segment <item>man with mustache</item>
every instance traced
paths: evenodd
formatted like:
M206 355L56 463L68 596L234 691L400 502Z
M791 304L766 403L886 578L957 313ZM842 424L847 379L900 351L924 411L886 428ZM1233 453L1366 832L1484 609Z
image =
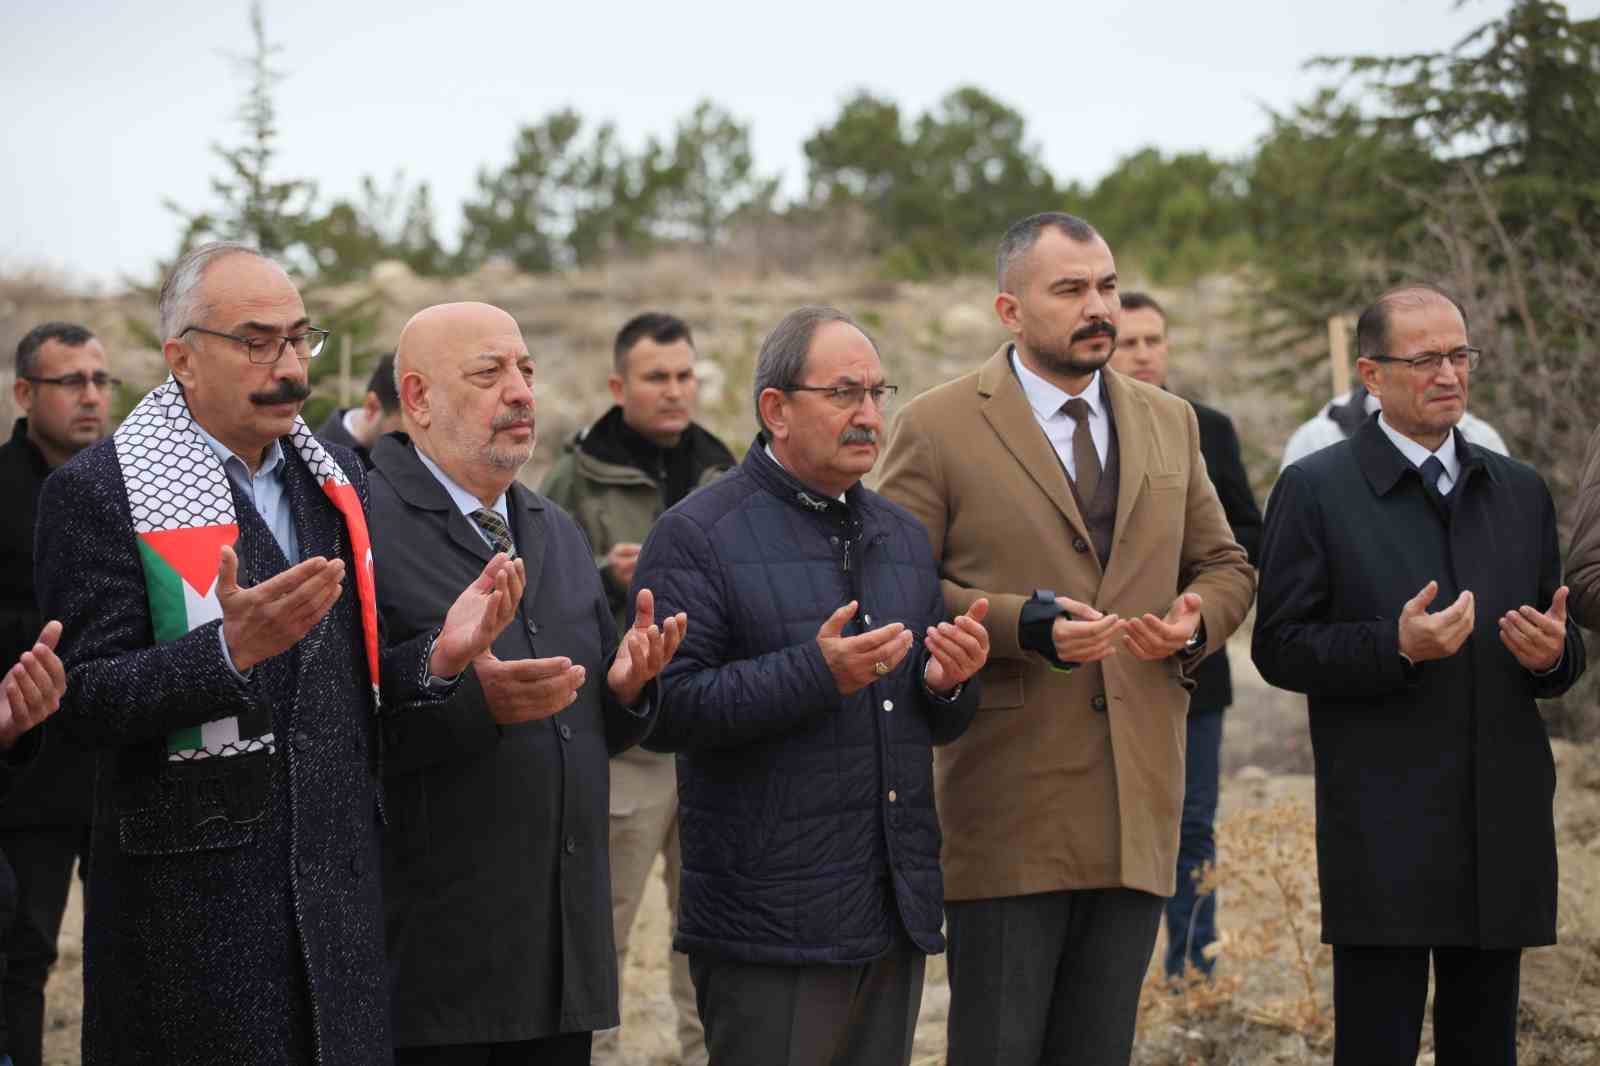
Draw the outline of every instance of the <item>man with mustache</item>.
M722 442L693 420L697 398L696 353L688 325L671 314L647 312L632 317L615 336L609 386L615 405L572 441L545 480L541 491L575 518L589 540L619 628L626 624L629 588L642 541L657 518L698 486L721 475L736 463ZM676 915L678 882L677 789L673 757L633 747L611 760L610 846L614 932L620 971L625 965L628 940L653 863L661 854L668 910ZM685 956L673 952L669 966L683 1066L703 1066L707 1057ZM617 1033L596 1037L597 1058L604 1062L617 1055Z
M638 742L654 724L654 677L671 658L688 622L681 612L655 625L651 593L641 585L631 626L621 640L587 541L572 518L514 480L535 447L534 365L513 317L481 302L431 306L411 318L400 337L395 363L405 431L380 438L374 449L373 507L380 606L389 630L398 639L431 630L449 605L450 589L498 551L514 554L525 567L526 592L516 603L516 621L478 658L449 700L396 716L388 726L385 768L391 814L383 852L396 1062L402 1066L557 1066L590 1062L591 1032L617 1025L617 962L612 933L607 848L607 758Z
M1223 644L1248 611L1255 581L1206 473L1195 412L1185 401L1109 370L1120 310L1115 262L1106 241L1082 219L1051 211L1017 221L1000 240L995 311L1012 338L976 372L924 393L900 415L885 458L883 492L922 519L951 612L987 598L991 654L978 715L964 737L937 753L937 779L950 944L949 1062L954 1066L1127 1062L1140 993L1166 897L1172 895L1183 796L1185 722L1195 666Z
M313 327L294 284L278 265L244 244L213 242L182 256L160 292L160 331L170 379L146 396L111 438L86 449L49 477L41 497L36 572L42 608L65 624L59 647L70 681L59 719L79 740L101 750L86 914L84 1064L370 1064L388 1059L390 1043L378 879L379 714L423 713L511 619L522 588L522 567L499 554L468 577L439 624L391 647L379 630L365 517L366 475L351 452L323 447L299 416L310 361L326 335Z
M44 621L39 611L34 582L34 545L38 496L49 473L107 434L111 396L116 385L101 341L83 325L49 321L30 330L17 346L13 398L20 413L8 442L0 447L0 498L8 503L0 528L0 662L11 662L35 644ZM41 754L12 791L0 814L0 848L16 875L18 898L15 919L3 927L4 1019L15 1066L38 1066L42 1058L45 983L57 956L57 943L75 865L86 872L94 787L94 758L55 723L45 726Z
M891 1066L909 1063L927 955L943 950L937 818L933 806L931 748L961 735L978 703L973 676L987 658L983 600L949 621L925 535L913 517L860 484L875 462L886 409L893 396L873 342L847 315L830 308L804 307L787 315L764 341L757 362L753 393L760 432L738 469L695 493L661 516L642 549L636 583L653 587L666 609L686 609L697 622L662 679L660 720L647 742L655 750L678 752L683 865L675 949L687 952L712 1066Z
M1439 1063L1514 1064L1521 951L1555 942L1558 887L1552 801L1555 784L1552 755L1536 700L1562 695L1585 670L1584 644L1567 610L1553 503L1538 472L1466 439L1459 428L1480 351L1469 343L1464 310L1432 284L1410 283L1386 292L1364 310L1357 325L1358 371L1383 408L1350 438L1288 466L1272 493L1262 545L1260 598L1251 654L1266 681L1308 695L1316 777L1318 862L1323 940L1332 945L1336 1065L1414 1062L1418 1053L1431 964L1434 976L1434 1045Z

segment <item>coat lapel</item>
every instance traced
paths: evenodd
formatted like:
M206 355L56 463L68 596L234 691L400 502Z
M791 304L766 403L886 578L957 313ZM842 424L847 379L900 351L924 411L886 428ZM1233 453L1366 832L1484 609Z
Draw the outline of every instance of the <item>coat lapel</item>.
M392 434L378 441L373 454L383 457L385 474L399 495L408 505L424 510L443 513L447 534L457 547L486 564L493 556L487 543L469 519L460 513L444 487L423 464L409 438L403 434Z
M1009 362L1010 344L1003 346L980 370L978 384L980 395L987 397L981 408L984 416L1004 446L1016 459L1028 476L1054 505L1079 536L1088 539L1087 526L1072 496L1065 470L1039 425Z
M514 481L508 492L508 512L512 520L512 534L517 547L518 555L524 562L525 576L524 604L531 609L541 576L548 538L545 534L545 519L543 498Z
M1119 549L1129 531L1129 520L1139 495L1143 491L1148 464L1153 421L1148 401L1113 371L1103 367L1102 374L1116 427L1119 469L1117 510L1113 528L1111 553L1100 589L1103 600L1114 594L1126 568L1118 563L1131 557L1134 563L1141 561L1139 554Z

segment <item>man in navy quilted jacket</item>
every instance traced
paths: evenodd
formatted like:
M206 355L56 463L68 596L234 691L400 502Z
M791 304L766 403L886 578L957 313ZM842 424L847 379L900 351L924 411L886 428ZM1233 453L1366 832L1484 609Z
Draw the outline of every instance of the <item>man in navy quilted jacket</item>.
M696 621L660 679L661 708L646 747L678 753L682 868L676 950L687 952L712 1066L781 1061L797 1066L909 1064L927 954L943 951L939 828L934 804L931 749L962 734L977 708L976 673L988 657L984 599L949 621L924 528L909 512L859 484L876 462L891 397L874 342L845 313L811 306L790 313L768 336L758 358L753 392L761 431L738 469L665 512L643 546L634 584L655 590L660 611L689 613Z

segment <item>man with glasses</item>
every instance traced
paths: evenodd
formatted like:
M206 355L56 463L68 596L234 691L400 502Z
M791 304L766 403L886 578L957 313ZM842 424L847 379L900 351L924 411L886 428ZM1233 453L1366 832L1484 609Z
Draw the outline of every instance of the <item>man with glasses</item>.
M101 753L86 913L83 1061L87 1064L372 1064L391 1056L378 861L378 708L422 705L447 697L459 675L511 619L523 585L522 567L496 554L437 627L388 648L379 629L365 516L366 477L353 454L321 445L298 415L307 393L307 363L324 345L283 269L244 244L199 246L180 260L161 290L160 329L170 378L144 398L110 439L89 448L49 477L40 500L37 572L41 605L65 624L60 647L70 681L59 722Z
M109 373L107 355L99 339L82 325L49 321L30 330L18 344L13 398L19 414L9 442L0 447L0 497L7 505L0 526L0 662L11 663L34 644L45 621L36 602L33 570L35 525L39 493L49 473L106 434L114 379ZM0 943L4 959L4 1019L16 1066L38 1066L41 1060L45 981L57 956L57 941L75 862L86 865L94 781L94 759L55 723L38 727L49 734L29 772L19 778L0 814L0 852L9 860L17 881L17 911Z
M695 621L661 679L661 709L646 746L678 753L682 866L676 949L687 953L712 1066L783 1062L795 1066L892 1066L909 1062L927 955L943 950L938 822L933 803L931 748L963 733L978 703L974 675L987 658L983 600L950 622L925 534L911 514L860 485L875 463L894 386L887 383L875 344L849 317L833 309L807 306L787 315L764 341L755 369L754 400L760 432L739 468L688 497L661 516L643 546L634 585L655 589L659 611L686 611Z
M1254 577L1207 476L1196 415L1186 401L1107 369L1118 335L1120 304L1115 260L1105 240L1082 218L1046 211L1013 223L998 244L995 312L1011 338L974 372L919 396L900 416L885 459L884 495L903 504L925 524L952 612L986 596L993 660L984 674L981 709L967 735L938 753L939 812L943 827L951 990L949 1037L951 1066L1035 1066L1041 1064L1128 1062L1141 989L1167 896L1172 896L1185 783L1183 744L1193 669L1226 641L1249 609Z
M1467 441L1458 429L1480 352L1469 343L1464 310L1431 284L1411 283L1384 293L1362 313L1357 328L1358 372L1383 409L1349 438L1284 470L1267 511L1253 657L1266 681L1308 695L1316 777L1318 861L1324 941L1333 945L1336 1065L1413 1062L1418 1053L1431 961L1434 977L1434 1045L1439 1063L1514 1063L1521 950L1555 941L1557 894L1552 755L1536 701L1565 693L1586 667L1583 642L1567 614L1554 507L1537 471Z

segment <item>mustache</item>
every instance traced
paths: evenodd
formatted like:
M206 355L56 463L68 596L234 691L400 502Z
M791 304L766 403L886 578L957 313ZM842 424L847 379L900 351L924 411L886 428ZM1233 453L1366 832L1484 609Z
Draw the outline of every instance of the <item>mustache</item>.
M851 427L840 437L840 443L845 445L854 444L876 444L878 440L878 434L876 430L866 427Z
M525 422L531 425L534 423L534 412L532 406L520 406L511 409L504 413L495 417L491 423L491 430L498 431L508 428L515 424Z
M1114 343L1117 336L1117 329L1110 321L1100 320L1073 332L1068 342L1074 344L1099 336L1104 336Z
M273 390L251 393L248 398L253 405L270 406L288 403L301 402L310 397L311 389L308 383L283 378Z

